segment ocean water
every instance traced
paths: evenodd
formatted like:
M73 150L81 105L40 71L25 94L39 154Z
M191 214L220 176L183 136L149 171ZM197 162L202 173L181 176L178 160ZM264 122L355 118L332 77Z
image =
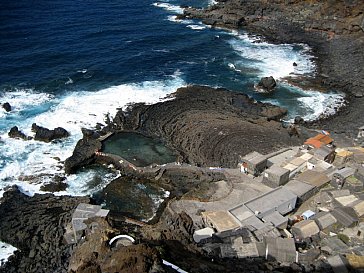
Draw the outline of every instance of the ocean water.
M315 75L315 63L309 47L303 44L291 45L275 45L257 42L256 38L247 36L244 32L230 32L220 29L213 29L196 20L177 20L177 15L183 12L182 6L204 7L214 2L206 0L169 0L109 1L70 0L36 1L19 0L15 1L0 1L0 103L9 102L13 109L9 114L0 107L0 198L8 186L17 184L23 192L29 195L39 192L42 185L51 181L54 175L63 175L62 162L70 155L81 134L81 127L91 128L104 121L106 114L114 115L117 108L122 108L133 102L155 103L162 100L179 87L189 84L202 84L226 88L251 95L257 99L281 105L289 110L288 120L298 114L311 120L324 112L334 111L334 107L341 103L343 95L335 93L319 93L293 87L283 81L286 76ZM67 176L68 189L56 194L86 195L96 193L120 174L107 170L86 170L75 175ZM26 134L32 135L30 129L33 122L51 129L61 125L71 133L71 137L56 143L47 143L10 139L7 134L11 127L16 126ZM256 93L253 87L261 77L271 75L279 80L279 86L273 95L264 95ZM293 62L299 64L295 68Z
M178 20L176 16L184 11L180 6L206 6L214 2L205 0L176 0L162 1L142 0L132 3L125 1L78 1L62 0L33 2L23 0L19 1L1 1L0 9L0 103L8 102L14 107L10 113L0 108L0 197L8 185L18 184L23 191L30 195L40 191L41 185L50 181L54 175L63 175L62 162L70 155L81 134L81 127L93 128L97 123L104 123L105 114L115 115L117 109L134 102L154 103L163 99L179 87L189 84L202 84L226 88L251 95L256 99L277 104L289 110L288 120L297 115L310 119L317 117L323 112L330 113L342 100L342 94L307 91L288 85L283 79L287 76L315 75L315 62L309 47L303 44L287 45L277 45L262 43L242 32L230 32L220 29L213 29L196 20ZM48 128L63 127L71 133L71 137L56 143L48 143L11 139L6 135L12 126L18 126L25 134L32 135L30 129L33 122ZM67 177L68 189L58 194L78 195L91 194L102 186L93 188L89 185L96 173L91 170ZM253 87L263 75L278 78L279 85L275 93L270 95L258 94ZM103 186L119 174L106 172L102 175ZM293 62L299 64L295 68Z

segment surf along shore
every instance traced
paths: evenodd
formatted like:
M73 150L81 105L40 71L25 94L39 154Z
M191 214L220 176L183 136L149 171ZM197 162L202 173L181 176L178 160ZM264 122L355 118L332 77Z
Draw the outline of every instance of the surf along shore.
M67 160L65 164L66 172L71 173L94 162L107 163L95 155L95 151L101 148L98 134L128 130L161 139L179 154L178 161L184 161L199 166L236 167L238 156L255 150L265 154L282 148L301 144L308 134L304 127L296 133L283 128L278 120L285 114L284 110L271 105L257 103L243 95L220 89L216 90L208 87L193 86L179 89L172 100L152 105L136 104L125 112L119 111L113 120L99 132L84 131L84 138L76 146L73 158ZM266 39L279 43L304 42L312 47L317 58L317 78L307 80L310 84L345 92L350 103L333 117L303 124L310 127L330 130L334 133L353 137L362 123L364 86L363 67L363 19L356 24L356 7L348 10L346 14L341 15L338 7L329 7L314 1L312 5L305 1L293 1L285 7L285 1L222 1L206 10L187 9L184 16L201 19L207 24L228 28L241 28L253 34L260 34ZM0 239L8 242L20 249L10 260L5 269L9 272L67 272L72 249L62 241L63 226L69 219L78 202L89 202L89 200L69 197L70 201L48 195L29 198L14 189L7 193L1 208L7 218L2 222ZM177 259L185 259L191 262L191 269L196 268L205 272L255 270L288 270L275 263L263 264L259 267L255 264L258 260L214 260L201 255L201 251L191 242L192 220L184 214L170 216L163 206L157 215L161 217L157 225L142 230L139 226L130 224L117 211L111 214L105 229L108 235L123 232L140 236L141 247L124 253L122 261L127 265L124 270L131 272L141 263L146 266L145 273L155 269L154 262L160 258L158 250L166 257ZM160 185L174 192L172 196L180 196L205 183L218 181L224 177L195 169L174 168L161 174ZM99 257L94 257L85 251L84 260L77 272L98 270ZM125 170L126 177L143 175ZM37 218L41 220L41 226L46 232L36 228ZM159 265L159 272L171 272ZM129 257L137 257L138 261L130 262ZM358 10L363 10L363 5L358 1ZM101 248L99 255L109 253ZM8 206L17 203L13 200L21 200L20 204ZM322 19L327 12L329 19ZM16 218L11 210L17 210ZM39 211L38 201L43 206ZM22 228L25 222L29 229ZM63 252L58 255L59 247ZM49 227L49 221L55 233ZM13 230L12 225L19 227Z
M329 2L321 1L289 1L277 0L273 1L231 0L220 0L214 5L205 9L186 8L181 18L191 18L200 19L204 23L212 26L245 31L253 35L260 35L262 40L267 40L274 43L305 43L311 47L316 58L317 71L315 78L300 78L290 83L299 85L303 87L308 86L315 90L329 89L345 93L348 102L346 107L342 108L333 116L312 122L306 125L329 130L335 133L353 137L357 134L357 129L363 125L364 81L364 56L362 52L364 45L364 3L360 1Z

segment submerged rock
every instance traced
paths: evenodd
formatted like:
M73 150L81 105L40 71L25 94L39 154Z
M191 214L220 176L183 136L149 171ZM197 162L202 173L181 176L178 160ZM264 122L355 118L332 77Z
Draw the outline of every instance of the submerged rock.
M70 135L68 131L61 127L58 127L52 130L36 125L36 123L33 123L32 126L32 131L35 132L35 136L34 139L37 140L46 142L50 142L54 140L68 137Z
M264 91L265 92L272 92L276 86L277 85L275 79L271 76L269 77L265 77L261 78L260 82L258 83L257 88Z
M4 111L10 112L12 109L11 105L7 102L6 102L1 106L6 110Z

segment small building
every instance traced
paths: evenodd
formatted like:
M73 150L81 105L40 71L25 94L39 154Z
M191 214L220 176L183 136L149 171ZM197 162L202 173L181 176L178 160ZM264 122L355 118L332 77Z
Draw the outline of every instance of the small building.
M329 136L325 134L319 134L314 137L307 139L305 143L304 144L309 146L312 148L317 149L321 147L326 145L331 144L333 143L333 139Z
M326 146L322 146L314 151L314 157L318 159L326 162L331 163L334 161L335 157L335 150Z
M288 218L281 215L279 212L275 211L270 214L266 215L262 220L267 223L270 223L274 226L279 229L283 229L287 228L288 220Z
M273 186L274 187L278 187L285 184L289 181L289 177L290 171L277 165L272 165L272 166L264 171L264 176L263 181L268 184Z
M341 255L337 255L335 256L330 256L327 260L327 261L330 265L331 266L334 273L347 273L349 272L347 267L348 265L346 258Z
M212 236L215 232L212 228L208 227L201 229L195 231L193 235L193 238L196 243L198 243L202 240L204 239L211 238Z
M284 215L288 213L294 209L297 201L297 196L290 191L282 187L273 189L273 190L255 198L245 203L245 206L253 212L257 217L261 219L267 215L271 214L272 212L277 211L281 214Z
M353 156L353 152L348 151L340 148L341 149L336 149L335 163L336 165L340 165L344 164L350 160Z
M353 170L355 169L349 167L345 167L345 168L340 169L333 173L333 176L331 180L331 185L336 188L341 189L345 183L346 179L351 176L355 174L356 170Z
M296 179L300 181L311 185L317 187L315 188L320 188L330 181L330 179L326 174L312 170L306 170L306 171L297 176L297 178Z
M237 229L240 227L240 223L227 211L206 211L201 213L203 220L207 227L209 227L213 228L218 232L223 232L231 230Z
M297 262L297 253L294 240L293 238L281 238L265 237L264 240L266 247L266 259L269 260L277 260L275 261L281 262L292 263Z
M359 128L358 127L358 132L359 130L357 138L364 138L364 126L363 126Z
M297 223L293 226L291 230L293 235L294 235L295 239L302 240L304 240L313 236L319 233L321 231L314 220L304 220L302 221Z
M298 202L301 203L305 201L311 197L312 196L313 196L316 190L315 187L309 184L293 179L294 180L291 180L286 184L282 187L290 191L298 197Z
M266 156L254 151L254 152L248 154L241 158L241 160L240 164L242 172L248 173L253 175L256 176L260 175L265 169L267 165L267 160Z
M364 181L364 167L358 167L354 175L356 179L357 178L359 180L363 183Z
M329 169L333 167L331 164L322 160L320 160L316 158L311 158L307 163L307 169L310 170L314 170L318 172L325 172L329 170Z
M72 244L76 243L80 240L84 233L87 228L87 226L84 222L89 219L95 217L104 217L108 216L109 210L102 209L101 206L88 204L84 203L80 203L75 210L72 215L71 223L66 226L66 231L64 235L65 240L68 244Z
M335 205L338 206L347 206L357 201L359 199L354 195L347 195L345 196L335 197L333 200Z
M339 224L345 227L351 227L355 226L358 222L358 217L354 209L350 207L337 207L332 210L331 213L335 218Z
M329 212L319 212L313 218L316 223L320 229L321 230L328 228L337 222L336 218Z
M364 200L358 200L348 205L349 207L353 208L359 218L363 217L364 215Z
M361 256L353 254L347 254L346 257L347 260L350 268L352 270L355 272L363 272L364 266L364 256Z

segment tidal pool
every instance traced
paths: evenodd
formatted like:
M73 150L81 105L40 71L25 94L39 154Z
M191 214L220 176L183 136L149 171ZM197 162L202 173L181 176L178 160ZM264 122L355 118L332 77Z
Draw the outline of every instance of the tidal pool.
M135 165L139 167L147 166L154 163L159 164L163 164L176 161L176 156L171 149L168 148L161 142L134 132L121 132L112 136L103 142L103 152L118 155L124 158Z

